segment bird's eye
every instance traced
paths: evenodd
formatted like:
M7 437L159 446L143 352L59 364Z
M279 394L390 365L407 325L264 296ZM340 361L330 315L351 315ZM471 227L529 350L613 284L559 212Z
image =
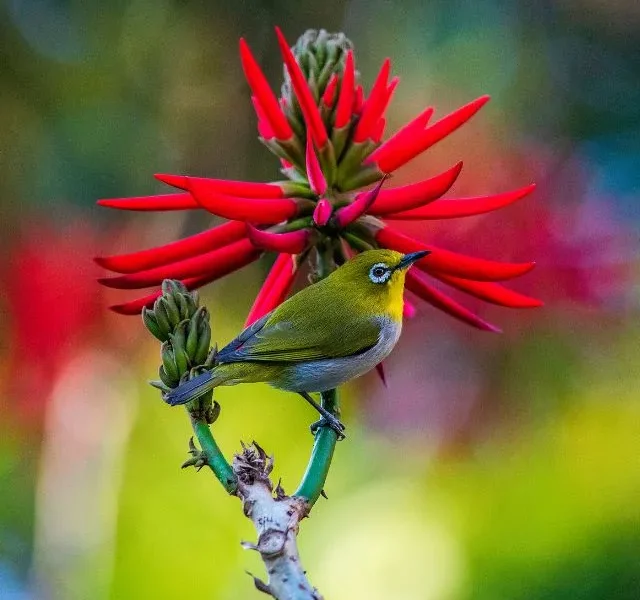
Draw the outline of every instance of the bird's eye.
M370 270L369 275L370 280L374 283L384 283L390 278L391 272L387 265L383 263L379 263L372 266Z

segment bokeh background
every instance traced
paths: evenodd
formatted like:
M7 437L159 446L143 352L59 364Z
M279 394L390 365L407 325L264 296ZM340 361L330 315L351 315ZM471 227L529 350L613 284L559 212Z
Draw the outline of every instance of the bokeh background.
M113 315L105 307L127 295L99 288L91 257L153 246L210 225L207 213L124 214L95 207L95 199L161 192L151 174L163 172L254 180L277 178L277 161L257 142L254 117L237 55L237 38L246 35L275 87L282 75L272 25L280 24L291 41L310 26L344 31L355 43L358 68L367 87L387 55L402 80L388 114L396 127L431 103L441 115L485 92L494 99L474 120L397 174L397 182L428 176L462 158L466 166L453 194L494 193L538 181L537 193L498 213L441 224L414 224L412 233L453 249L501 260L537 259L538 268L513 286L544 299L546 307L531 312L476 306L483 316L502 326L503 335L475 331L424 305L407 325L401 343L387 363L388 389L370 375L349 386L343 397L349 438L338 446L326 493L302 528L299 544L312 581L332 600L401 598L412 600L625 599L640 598L640 450L638 260L640 181L640 5L633 0L521 0L228 2L5 0L0 9L0 172L2 311L0 346L0 596L1 600L168 599L192 597L227 600L258 597L245 570L263 574L258 559L238 544L255 536L235 499L226 496L209 472L181 471L190 430L181 412L168 409L145 381L156 373L159 349L137 319ZM276 456L276 474L291 491L304 469L312 440L306 428L315 415L297 398L258 386L220 389L223 412L215 433L228 454L253 438ZM269 263L267 259L207 288L204 297L212 311L215 336L223 343L238 331Z

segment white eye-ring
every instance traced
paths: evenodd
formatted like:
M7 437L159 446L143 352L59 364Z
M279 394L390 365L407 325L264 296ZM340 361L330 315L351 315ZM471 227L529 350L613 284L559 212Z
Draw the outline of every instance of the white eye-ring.
M379 284L384 283L390 279L391 273L391 269L384 263L377 263L372 266L369 272L369 277L372 282Z

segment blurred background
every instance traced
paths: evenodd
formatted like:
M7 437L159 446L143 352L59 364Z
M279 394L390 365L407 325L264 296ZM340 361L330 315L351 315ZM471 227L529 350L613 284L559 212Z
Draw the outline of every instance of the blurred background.
M1 7L0 136L1 260L0 431L0 600L168 599L194 597L226 600L259 597L244 570L263 575L259 558L242 550L238 542L255 538L250 523L208 472L180 471L191 429L182 412L169 410L145 381L157 373L158 346L136 318L113 315L105 307L127 299L126 293L98 287L94 278L102 274L90 258L157 245L212 225L206 213L127 214L96 207L95 199L161 193L152 175L161 172L254 180L278 179L278 163L256 139L255 120L237 54L237 38L246 36L275 88L281 83L281 66L272 26L279 23L291 42L308 27L344 31L355 43L357 64L367 90L386 55L402 80L389 111L391 131L431 103L441 115L486 92L494 99L474 120L398 173L396 183L424 178L463 158L466 166L451 195L496 193L537 181L537 193L499 212L469 219L410 225L412 234L455 250L501 260L538 260L538 268L513 286L546 301L544 309L525 311L471 306L505 330L501 336L471 329L422 303L386 365L388 389L370 374L345 390L342 403L350 437L338 447L323 499L301 529L300 549L312 582L331 600L404 598L413 600L628 599L640 597L640 452L638 254L640 183L640 6L636 1L560 0L533 3L522 0L225 2L6 0ZM304 469L313 440L306 427L316 417L300 399L265 388L247 386L218 392L223 411L215 433L227 455L254 438L276 457L276 475L291 492ZM216 337L224 344L239 330L268 266L268 258L205 289Z

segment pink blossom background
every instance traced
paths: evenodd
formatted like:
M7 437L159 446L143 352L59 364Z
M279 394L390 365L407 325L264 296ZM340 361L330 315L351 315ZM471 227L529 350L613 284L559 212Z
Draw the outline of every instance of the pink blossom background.
M344 31L354 42L362 79L368 87L386 55L402 79L389 112L391 130L431 103L441 115L486 92L493 99L469 124L397 173L397 184L423 178L464 159L464 170L450 196L489 194L537 182L537 192L500 212L462 220L401 225L412 235L460 252L502 260L537 260L537 270L513 283L517 289L545 300L544 309L516 312L479 303L471 307L503 329L501 336L474 330L421 303L387 365L388 388L370 375L346 387L343 404L350 437L338 447L324 500L301 531L302 552L311 578L330 599L397 598L433 600L574 598L583 600L634 599L639 588L640 406L638 279L640 119L640 68L633 56L640 39L640 10L629 0L608 4L591 0L407 2L172 3L137 0L113 4L13 1L4 4L0 29L5 68L0 74L2 273L0 371L0 599L179 598L191 595L225 600L256 595L244 570L260 573L259 560L240 549L239 541L253 536L236 505L207 473L181 472L189 435L187 420L164 405L146 382L156 374L158 347L137 319L114 315L105 308L122 296L94 283L101 272L90 258L156 245L201 229L211 221L205 214L124 215L95 207L95 199L160 192L152 173L166 172L261 181L277 177L277 162L256 140L255 119L237 55L237 38L246 35L275 87L282 73L271 25L280 24L290 40L311 26ZM223 412L216 434L229 455L244 440L256 439L277 458L277 474L290 491L303 471L312 440L306 428L314 417L297 398L256 385L220 391ZM267 259L209 287L203 295L213 315L214 336L223 344L240 328L268 266Z

